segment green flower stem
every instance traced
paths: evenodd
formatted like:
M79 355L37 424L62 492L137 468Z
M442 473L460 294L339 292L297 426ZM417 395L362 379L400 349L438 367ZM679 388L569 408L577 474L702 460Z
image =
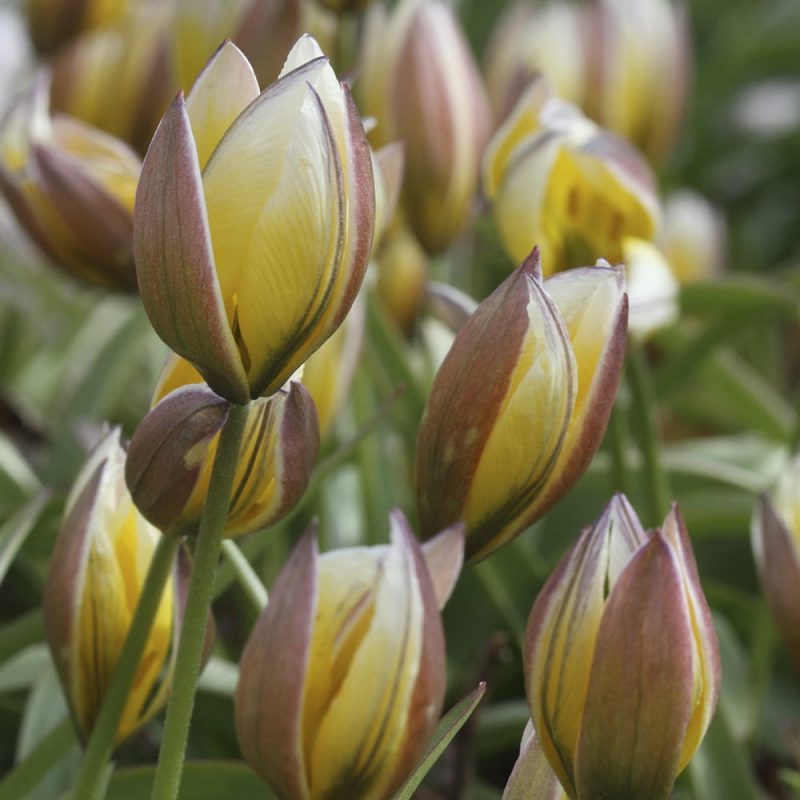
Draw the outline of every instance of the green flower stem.
M248 415L248 406L232 405L220 438L197 538L186 603L186 608L178 647L159 760L152 793L153 800L175 800L179 789L193 706L214 582L236 465Z
M654 526L660 525L669 509L671 492L666 472L663 466L657 429L653 418L655 405L650 374L641 348L633 344L629 350L626 366L626 374L631 395L631 414L638 429L640 448L642 453L644 477L649 505L649 514L646 524Z
M0 785L0 800L18 800L28 795L57 763L65 756L76 741L72 723L67 717L49 732L44 737L15 769L8 774Z
M405 390L404 385L398 385L381 403L378 409L369 421L350 439L321 461L313 470L309 484L299 503L275 526L265 529L248 539L240 549L246 558L253 559L262 554L273 540L277 526L285 527L306 508L310 500L314 498L323 484L337 469L350 460L363 441L369 436L384 422ZM227 561L220 566L215 584L214 597L218 597L239 577L231 563Z
M255 608L259 612L265 608L268 602L268 594L263 584L245 555L233 541L227 540L222 543L222 551L227 561L233 569L237 579Z
M526 620L520 612L514 600L507 587L507 583L500 574L495 563L490 559L485 559L474 567L474 571L487 596L504 621L515 641L522 649L523 645L526 627Z
M389 488L387 484L387 470L379 439L373 437L362 440L358 449L358 458L360 475L365 537L365 544L376 544L380 539L380 534L386 527L390 505ZM374 399L372 387L364 371L359 369L353 384L352 399L356 422L359 427L366 425L374 413Z
M102 789L107 765L113 751L116 733L143 652L159 607L164 588L172 571L179 542L178 536L163 535L156 546L133 619L101 708L89 738L73 794L74 800L92 800L102 796Z
M619 406L619 400L616 401L610 417L608 427L608 437L612 469L612 491L626 494L630 491L629 478L629 468L626 449L627 445L627 427L625 423L623 410Z

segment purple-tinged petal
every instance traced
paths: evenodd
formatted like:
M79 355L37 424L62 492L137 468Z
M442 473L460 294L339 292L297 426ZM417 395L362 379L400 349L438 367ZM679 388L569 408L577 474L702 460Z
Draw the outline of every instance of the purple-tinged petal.
M646 545L636 553L612 590L598 631L576 759L576 785L578 797L593 798L607 797L634 800L665 800L669 797L679 768L680 753L692 711L694 683L693 676L694 647L690 615L676 553L657 531Z
M243 652L240 664L240 677L235 699L236 730L244 758L282 797L293 798L310 798L302 741L304 684L317 604L319 556L314 532L310 529L298 543L275 583L269 604L260 617ZM263 668L265 664L271 665L268 671Z
M215 268L198 158L183 97L179 95L167 111L153 138L142 168L134 215L134 249L140 295L155 330L171 348L192 362L201 372L212 389L233 402L246 403L250 396L246 375L225 311Z

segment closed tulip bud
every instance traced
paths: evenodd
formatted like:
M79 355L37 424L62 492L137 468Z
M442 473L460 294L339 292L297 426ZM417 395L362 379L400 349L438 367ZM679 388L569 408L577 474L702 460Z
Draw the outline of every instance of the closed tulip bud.
M175 69L181 88L188 91L206 63L223 40L230 39L241 48L252 65L259 82L270 83L277 78L287 55L304 28L301 23L301 0L237 0L221 3L217 0L177 0L173 24Z
M727 231L724 217L702 196L692 191L684 189L673 193L666 198L664 210L664 221L660 244L680 284L713 279L722 272L725 259Z
M125 454L120 445L117 429L106 436L85 465L67 501L64 519L50 562L43 600L46 636L73 717L81 738L87 740L101 707L128 631L160 533L137 512L124 483ZM165 588L116 733L115 742L119 743L164 707L168 683L157 684L167 666L179 604L174 600L176 580L170 579Z
M428 257L413 234L403 226L399 226L390 233L380 250L377 260L377 274L376 289L389 314L400 330L409 337L413 332L425 298L425 290L428 273Z
M758 499L752 522L752 541L756 564L770 610L781 635L795 670L800 674L800 458L795 457L781 477L773 491Z
M128 143L140 153L144 153L160 119L177 87L168 62L169 7L164 2L140 6L113 25L82 36L60 52L52 63L53 79L51 97L54 110L74 116Z
M623 254L629 303L629 331L632 337L643 342L655 332L676 322L679 316L679 285L668 262L660 250L650 242L631 237L623 240Z
M628 304L619 271L601 266L571 270L543 282L535 250L531 257L480 305L460 330L434 381L420 426L417 443L417 501L422 531L427 536L460 519L467 525L466 552L472 561L482 558L516 536L563 496L585 471L600 442L609 417L623 361Z
M567 796L560 784L537 740L532 722L529 720L524 730L520 747L520 753L504 790L502 800L567 800Z
M134 246L141 299L156 331L174 351L190 361L216 393L237 404L278 390L294 372L338 327L352 304L362 280L371 247L375 205L370 154L361 123L347 89L340 84L313 39L304 36L292 50L280 79L261 94L251 67L234 44L223 45L200 76L187 101L179 94L163 118L143 165L134 218Z
M586 46L589 87L586 96L586 111L599 123L636 144L649 158L656 160L667 152L675 139L683 114L691 68L691 49L686 10L682 3L671 0L645 0L632 4L623 0L600 0L591 11Z
M604 258L613 263L622 262L622 240L629 235L649 240L655 236L660 219L660 207L651 170L640 154L624 140L598 127L572 106L550 97L546 84L537 80L527 90L489 144L484 159L484 188L493 210L504 246L514 260L521 261L535 245L540 246L545 274Z
M171 356L160 378L154 407L137 428L130 444L126 468L126 479L135 503L146 518L162 529L182 534L196 534L207 492L220 432L228 413L228 403L200 382L200 377L187 362ZM260 398L249 405L243 441L234 477L224 536L232 538L266 527L280 519L295 506L306 489L319 449L319 429L313 401L302 385L292 382L269 398Z
M701 588L689 539L676 505L672 508L661 528L645 534L632 508L621 494L616 496L598 519L569 550L537 598L529 620L524 649L526 691L539 743L571 800L618 798L629 800L667 800L675 780L699 746L716 708L720 682L719 650L711 616Z
M559 98L579 106L583 105L588 81L585 46L586 8L576 3L559 1L540 6L520 2L510 3L499 19L488 45L486 59L486 82L496 121L500 123L504 120L533 78L544 74Z
M132 249L132 218L134 197L141 165L138 157L121 142L77 120L61 115L50 116L48 106L48 80L45 74L40 74L33 87L12 106L0 128L0 187L21 224L44 253L56 264L71 274L94 284L120 291L135 291L136 280Z
M27 0L27 13L31 38L37 51L42 54L49 54L84 32L113 24L125 14L130 5L130 0Z
M350 312L336 332L312 355L302 368L302 384L308 391L316 408L319 421L320 438L324 441L331 431L333 424L347 397L356 371L363 344L366 306L363 300L357 299Z
M402 201L407 221L424 248L431 253L443 250L463 231L471 216L477 190L480 157L489 132L489 108L481 78L463 33L449 5L441 1L402 0L389 18L381 5L375 5L368 15L362 52L359 96L364 112L377 120L376 134L382 142L401 139L405 145L406 170Z
M334 796L388 800L412 771L439 717L445 688L445 650L437 595L422 553L402 514L391 514L391 543L387 546L349 548L318 555L315 538L309 534L301 540L277 580L268 605L256 625L243 654L235 703L237 733L244 758L283 800L307 800Z

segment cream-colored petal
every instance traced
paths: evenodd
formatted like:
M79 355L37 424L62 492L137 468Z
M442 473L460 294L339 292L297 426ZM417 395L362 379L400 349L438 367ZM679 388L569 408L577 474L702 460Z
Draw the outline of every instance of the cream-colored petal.
M623 254L630 305L629 310L629 330L632 336L641 341L646 340L655 332L676 322L679 315L679 285L666 258L656 246L645 240L630 237L623 240Z
M229 319L236 331L251 380L296 343L304 328L312 323L329 284L339 235L340 220L335 155L331 151L330 134L317 97L307 82L327 63L319 60L303 67L274 85L239 118L220 143L205 170L204 179L211 233L220 283Z
M248 60L232 42L227 41L217 51L197 78L187 99L186 106L194 137L201 170L205 165L224 134L238 116L258 96L260 91L255 74Z

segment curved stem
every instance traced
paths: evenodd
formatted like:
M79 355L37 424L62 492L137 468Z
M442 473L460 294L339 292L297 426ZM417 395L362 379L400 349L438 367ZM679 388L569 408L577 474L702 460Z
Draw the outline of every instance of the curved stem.
M240 548L232 540L225 540L222 545L222 550L226 559L231 566L241 586L258 613L265 608L268 602L268 594L261 580Z
M4 779L0 786L0 800L17 800L28 795L66 754L76 741L72 722L68 717L51 730L34 748Z
M159 760L152 793L153 800L173 800L177 797L183 769L183 765L214 582L237 460L248 414L248 406L232 405L226 422L221 434L199 529L188 590L185 613L178 647Z
M626 373L631 394L631 411L637 425L643 461L645 483L650 509L647 524L653 526L660 525L669 508L671 492L666 473L662 463L659 440L653 413L655 405L651 380L642 350L634 344L629 351Z
M629 468L626 450L627 446L627 431L623 414L619 406L619 397L613 407L608 426L609 447L612 467L612 491L626 494L630 492L629 479Z
M91 732L73 794L75 800L92 800L100 796L108 761L113 751L117 729L154 620L159 607L164 588L171 573L179 541L178 537L171 535L162 535L154 552L130 628L99 713Z

